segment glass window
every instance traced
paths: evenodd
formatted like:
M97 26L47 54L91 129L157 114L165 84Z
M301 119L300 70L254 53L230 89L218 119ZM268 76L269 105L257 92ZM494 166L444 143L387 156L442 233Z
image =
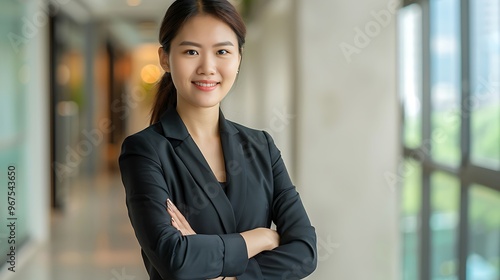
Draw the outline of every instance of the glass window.
M0 173L0 185L2 193L0 197L0 221L7 221L7 217L16 218L16 247L28 238L28 216L26 203L28 194L26 188L22 187L23 181L29 174L25 174L24 162L27 145L24 136L26 128L25 123L25 107L26 89L25 85L27 81L25 61L25 45L22 28L23 24L22 19L25 14L25 5L19 1L5 1L1 3L0 16L0 53L2 53L2 61L0 65L0 99L0 118L2 122L0 132ZM16 166L16 181L15 196L16 204L14 216L10 216L7 210L7 171L9 166ZM0 267L5 261L11 245L4 241L3 237L9 236L9 228L5 226L0 226Z
M471 126L471 158L474 163L485 167L500 170L500 51L500 1L496 0L471 0L471 67L471 107L472 111Z
M402 212L401 227L403 247L403 280L419 280L419 270L420 248L419 241L420 227L419 223L420 219L421 205L421 181L422 169L420 164L414 160L407 160L405 163L405 173L404 182L402 190Z
M475 185L470 188L469 209L469 245L467 263L467 279L499 279L500 275L500 192L480 185Z
M421 144L422 139L421 134L421 80L421 52L422 48L421 37L421 9L417 4L413 4L402 9L399 13L399 23L398 27L399 45L399 66L401 70L399 78L399 91L403 102L404 114L404 122L403 133L404 145L409 148L418 148Z
M431 91L432 113L431 117L432 137L432 156L434 161L453 166L459 165L461 155L460 150L460 130L461 78L460 39L460 0L432 0L430 4L430 50L431 72Z
M403 109L402 136L404 151L407 166L418 166L420 175L405 174L402 192L402 278L406 280L423 278L437 280L500 280L500 190L498 186L500 170L500 0L416 0L401 9L398 15L399 57L399 91ZM460 204L462 194L468 202L468 229L460 228L460 213L465 213L464 205ZM430 157L419 156L420 162L409 160L417 155L410 149L420 147L424 153L430 151ZM420 196L428 179L430 184L429 197ZM430 216L420 216L422 206L430 205ZM469 187L465 193L463 188L480 179L484 179L484 186L474 185ZM463 73L470 75L470 84L462 84ZM430 244L429 250L420 250L419 241ZM463 13L468 13L467 26L460 20ZM426 131L430 128L429 139L424 138L420 130ZM462 105L462 92L471 99ZM468 242L459 243L459 236L467 236ZM459 258L459 252L468 252L467 259ZM469 55L470 63L462 63L461 58ZM428 260L429 265L419 265L419 260ZM469 47L465 53L460 47L466 43ZM424 73L422 65L427 66L428 61L429 71ZM470 148L460 144L470 140ZM430 227L419 227L417 221ZM470 8L466 11L461 10L462 5ZM467 43L462 38L471 38ZM421 103L421 99L431 101ZM421 172L424 165L427 171ZM428 91L426 81L429 77ZM426 27L420 30L419 25Z
M457 248L458 236L459 214L460 184L457 178L441 172L434 172L431 177L431 217L430 221L431 235L431 274L433 280L457 279L458 267L458 256Z

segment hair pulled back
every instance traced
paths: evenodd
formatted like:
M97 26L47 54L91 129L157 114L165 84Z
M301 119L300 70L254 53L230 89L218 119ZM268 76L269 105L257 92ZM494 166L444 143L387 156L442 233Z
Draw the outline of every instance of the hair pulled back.
M236 34L238 41L238 48L241 55L242 49L245 42L246 28L244 23L241 17L233 5L226 0L176 0L167 10L161 25L159 35L159 41L163 49L166 53L170 52L171 43L182 27L190 18L200 14L213 16L226 23ZM157 91L152 110L150 124L158 122L163 113L169 109L176 106L177 98L177 92L170 73L165 72L157 86Z

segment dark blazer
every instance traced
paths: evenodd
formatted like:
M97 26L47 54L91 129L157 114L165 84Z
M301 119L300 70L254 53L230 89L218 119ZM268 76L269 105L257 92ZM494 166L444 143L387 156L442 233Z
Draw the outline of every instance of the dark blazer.
M220 113L220 134L226 169L227 195L223 190L175 109L171 109L164 114L159 122L125 139L119 160L122 179L126 192L126 201L131 222L140 245L145 266L152 280L183 279L206 279L221 276L235 276L239 279L299 279L307 276L316 268L317 260L316 235L297 192L290 179L279 151L267 132L253 130L229 121ZM239 233L259 227L270 227L273 221L280 236L280 246L271 251L265 251L248 260L246 245ZM167 197L171 199L188 220L196 235L183 236L171 224L166 208Z

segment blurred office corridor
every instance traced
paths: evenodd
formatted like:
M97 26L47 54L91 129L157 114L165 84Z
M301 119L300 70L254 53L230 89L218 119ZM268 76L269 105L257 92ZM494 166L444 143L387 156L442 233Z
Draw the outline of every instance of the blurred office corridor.
M7 279L18 280L32 279L37 280L90 279L117 280L148 279L140 255L140 250L126 213L125 198L122 185L117 174L109 173L104 173L94 177L80 180L73 185L71 193L68 197L68 206L63 213L53 213L51 220L51 231L49 240L38 248L29 252L23 250L18 253L22 265L12 277Z
M307 279L378 280L500 280L500 0L231 0L244 17L248 30L241 68L236 83L220 106L229 120L269 132L276 142L318 235L318 269ZM157 81L163 73L158 62L158 30L164 13L173 0L21 0L0 2L0 280L147 280L140 250L129 221L117 162L123 138L148 126Z

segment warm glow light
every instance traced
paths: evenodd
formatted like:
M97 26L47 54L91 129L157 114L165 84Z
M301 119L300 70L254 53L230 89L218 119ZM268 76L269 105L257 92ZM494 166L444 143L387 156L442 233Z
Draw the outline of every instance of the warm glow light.
M161 71L159 67L155 65L151 64L147 64L149 65L144 66L141 71L141 79L146 83L151 84L155 83L160 79L161 75Z
M140 0L127 0L127 4L130 6L134 7L140 5L142 1Z
M63 64L59 64L56 71L56 79L59 85L67 85L69 82L71 77L71 73L70 69L67 65Z

